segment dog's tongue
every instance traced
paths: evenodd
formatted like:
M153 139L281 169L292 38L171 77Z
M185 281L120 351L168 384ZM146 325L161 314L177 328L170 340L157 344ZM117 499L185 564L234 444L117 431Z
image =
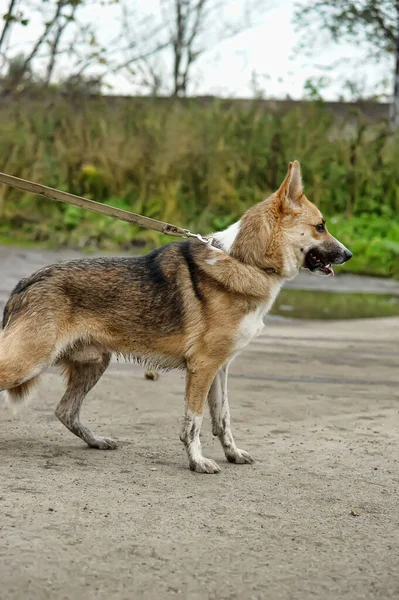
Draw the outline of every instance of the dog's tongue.
M330 264L327 264L325 267L325 268L328 272L334 276L334 271Z

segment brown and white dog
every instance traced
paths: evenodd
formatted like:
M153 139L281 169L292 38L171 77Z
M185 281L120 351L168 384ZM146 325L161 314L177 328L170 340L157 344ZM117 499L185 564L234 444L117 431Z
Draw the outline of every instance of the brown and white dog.
M116 448L116 443L111 439L97 436L80 421L79 414L83 400L108 367L113 353L164 369L178 368L187 370L184 421L180 437L186 448L191 470L204 473L217 473L220 469L215 462L202 456L200 432L205 404L208 398L214 435L218 436L228 460L235 463L251 463L251 456L236 446L231 430L226 387L228 364L262 329L264 316L270 309L284 281L293 278L302 267L325 276L333 272L331 265L345 263L352 254L327 231L322 213L303 195L300 166L297 160L289 165L288 173L278 191L246 212L240 221L214 236L214 246L208 246L196 240L170 244L142 257L83 259L48 266L19 282L5 307L2 332L0 336L0 390L7 390L12 399L18 399L27 393L43 371L52 365L60 366L66 375L67 389L56 410L56 415L69 430L92 447L102 449Z

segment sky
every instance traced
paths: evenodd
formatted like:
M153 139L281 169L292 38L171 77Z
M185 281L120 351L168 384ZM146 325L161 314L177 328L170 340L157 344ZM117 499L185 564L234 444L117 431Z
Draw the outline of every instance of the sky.
M213 95L235 97L252 97L255 91L269 98L288 98L298 99L304 96L305 82L310 78L328 77L328 84L322 92L324 99L352 99L344 85L346 79L354 80L366 95L375 92L384 76L389 76L390 64L376 65L366 60L365 49L349 44L335 44L325 35L316 39L309 32L309 46L306 51L299 49L299 43L303 36L295 28L293 22L294 0L270 0L270 7L251 28L230 39L217 44L214 39L209 39L211 50L203 54L195 69L190 88L190 95ZM118 22L119 8L115 5L99 7L95 0L90 0L87 8L83 9L80 17L83 22L94 22L100 42L105 45L118 35L119 26ZM24 0L18 0L31 20L29 26L16 28L12 40L12 52L24 52L42 26ZM133 94L141 91L135 84L134 78L110 74L107 79L112 93L123 94ZM159 0L134 0L139 14L150 14L159 12ZM227 20L236 18L240 0L229 3L224 15ZM170 67L170 57L166 53L157 60L157 67L166 73ZM68 71L67 56L59 68L59 74ZM0 0L0 9L3 14L8 1ZM335 65L334 70L327 70L330 65Z

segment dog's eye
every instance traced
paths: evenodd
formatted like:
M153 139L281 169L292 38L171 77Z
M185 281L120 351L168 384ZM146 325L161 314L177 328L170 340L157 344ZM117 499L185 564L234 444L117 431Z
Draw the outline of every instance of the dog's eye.
M315 226L316 231L321 233L325 231L325 227L324 223L321 223Z

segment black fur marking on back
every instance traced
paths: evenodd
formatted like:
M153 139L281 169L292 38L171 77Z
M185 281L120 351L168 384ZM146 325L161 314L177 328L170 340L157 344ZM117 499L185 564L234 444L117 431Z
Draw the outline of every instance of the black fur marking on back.
M3 314L2 326L3 330L5 328L9 318L10 312L10 308L9 303L8 301L4 309Z
M195 261L191 248L191 243L192 242L188 241L180 244L180 251L182 255L186 262L195 294L198 300L205 303L205 297L200 288L199 281L199 275L198 273L199 269Z
M82 259L59 265L56 268L75 273L74 277L67 275L62 281L62 292L70 301L72 307L79 307L91 314L101 314L116 323L123 320L125 331L131 330L133 339L136 331L155 327L162 336L173 334L181 330L183 326L183 307L180 287L177 280L178 268L170 268L170 262L173 258L175 243L154 250L143 257L107 257L91 259ZM168 257L169 252L172 258Z
M6 326L9 316L9 304L7 303L5 307L3 313L2 326L3 330Z
M161 261L163 248L162 247L153 251L144 257L145 262L149 272L150 279L154 285L158 287L163 288L168 284L168 280L163 270Z

